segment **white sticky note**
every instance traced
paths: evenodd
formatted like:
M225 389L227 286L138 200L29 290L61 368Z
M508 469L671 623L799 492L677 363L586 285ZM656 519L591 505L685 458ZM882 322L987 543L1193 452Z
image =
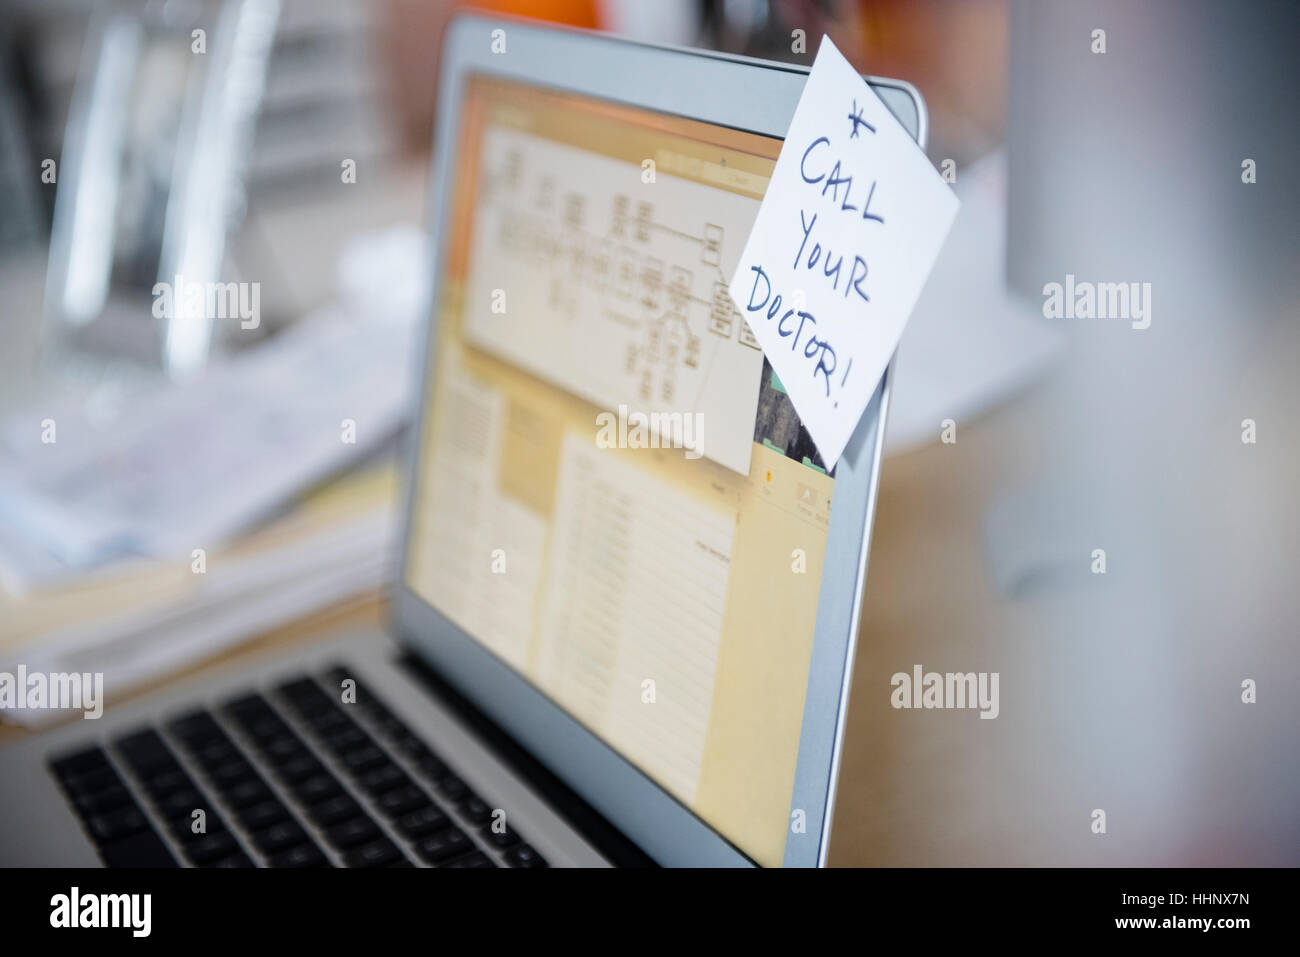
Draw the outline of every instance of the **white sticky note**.
M829 470L839 459L887 366L960 205L916 143L828 38L824 36L729 291L780 379Z

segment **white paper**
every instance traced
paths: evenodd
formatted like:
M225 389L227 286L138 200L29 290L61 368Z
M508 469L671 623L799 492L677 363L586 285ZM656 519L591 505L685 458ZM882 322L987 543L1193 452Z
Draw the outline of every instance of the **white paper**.
M117 388L95 389L93 403L84 395L22 410L0 425L0 584L14 593L54 585L125 556L146 555L162 559L190 556L196 546L211 550L279 509L303 490L385 445L397 433L410 409L412 336L425 314L427 253L423 231L406 224L354 236L340 256L338 282L341 306L328 306L253 348L213 364L200 378L183 383L126 381ZM57 441L46 444L44 419L57 420Z
M146 680L213 656L267 630L374 589L392 579L396 529L396 519L386 507L332 527L304 541L210 567L199 588L177 603L141 612L125 609L120 615L47 634L0 657L0 670L13 672L20 662L31 672L103 673L106 692L114 697ZM63 719L67 714L53 709L0 709L0 718L34 728Z
M331 308L301 322L255 350L216 367L196 382L163 386L133 399L113 425L82 443L57 442L46 456L37 449L0 459L0 518L74 570L93 567L122 554L138 553L164 559L188 555L194 547L212 549L262 519L311 484L381 447L396 433L409 406L410 328L405 324L353 321ZM21 556L0 536L0 562L9 577L21 577ZM344 438L348 420L353 431Z
M911 312L957 212L959 202L908 133L828 39L824 36L756 220L730 287L730 294L763 348L829 470L839 459L895 350Z

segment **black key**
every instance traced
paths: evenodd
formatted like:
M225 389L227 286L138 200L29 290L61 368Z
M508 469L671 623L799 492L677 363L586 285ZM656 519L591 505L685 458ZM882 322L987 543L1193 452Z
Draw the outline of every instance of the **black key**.
M157 730L151 727L147 727L137 731L118 736L114 742L117 748L126 756L161 751L167 753L168 749L165 742Z
M325 737L350 729L356 729L356 724L337 707L330 703L325 703L308 718L308 722L314 732L320 736Z
M382 707L366 686L361 683L354 674L344 667L337 667L329 670L322 676L324 685L341 701L344 688L344 681L353 681L355 690L355 702L358 707L369 710L378 707Z
M250 831L256 831L292 818L288 810L278 799L271 799L248 807L239 812L239 819L241 824Z
M426 806L410 811L395 822L397 828L402 835L410 839L416 839L444 827L449 823L449 819L443 811L431 803Z
M100 854L106 866L112 868L157 868L178 866L172 855L160 838L153 830L147 829L113 841L100 847Z
M146 768L135 768L136 772L144 781L156 776L173 771L184 770L181 764L172 753L168 751L168 756L155 762L151 762Z
M120 784L112 784L97 792L89 792L78 794L73 797L73 803L82 817L87 817L101 814L126 805L134 804L134 799L126 788Z
M322 773L294 784L294 791L297 797L305 804L313 804L338 795L344 793L341 786L335 778L327 773Z
M417 852L427 863L437 863L448 860L473 848L473 844L465 833L458 828L452 826L425 837L417 843Z
M300 701L317 698L324 694L321 688L310 677L303 677L287 681L279 685L278 690L283 696L295 704Z
M87 821L87 828L93 839L100 845L113 842L147 828L149 823L142 812L133 804L90 817Z
M460 800L459 808L474 825L483 825L491 819L493 810L487 803L475 795L471 794Z
M253 839L259 848L268 855L294 847L308 840L308 836L304 829L296 822L290 820L271 825L270 827L255 833Z
M430 752L419 760L419 772L425 777L434 781L438 781L445 777L449 772L447 765L433 753Z
M331 722L336 722L340 717L346 720L346 716L341 712L338 705L322 691L312 696L289 702L291 706L310 724L314 727L319 723L322 728L329 727Z
M198 836L193 840L183 845L183 854L192 863L200 865L224 858L242 850L231 833L224 831Z
M313 805L307 810L311 820L321 827L328 827L362 814L362 808L355 800L344 794L340 794Z
M473 795L467 784L454 774L448 773L437 782L437 789L443 796L452 801L457 802Z
M255 718L245 725L245 731L260 745L287 734L291 730L286 722L277 715L273 714L269 714Z
M413 785L388 790L379 797L377 803L380 811L387 817L391 818L405 814L427 803L427 799L422 791Z
M267 701L259 694L255 692L251 692L227 701L223 707L224 711L237 721L242 723L251 718L267 714L274 714L273 710Z
M339 704L322 693L321 697L301 703L298 708L300 714L316 731L323 732L341 726L351 720L342 710Z
M260 779L251 779L242 782L224 791L223 796L228 803L236 808L244 808L265 801L274 797L268 786Z
M197 809L203 809L207 812L209 803L205 796L194 789L185 789L168 795L164 798L157 800L155 804L161 814L168 819L192 816L192 812Z
M118 738L115 743L118 750L130 766L143 777L155 768L176 764L174 757L158 732L152 729L146 729Z
M528 844L521 844L506 853L505 858L510 866L518 868L534 868L547 867L548 865L544 858Z
M391 761L362 775L358 780L359 785L368 795L377 796L395 788L409 786L413 783L409 777L400 767Z
M486 854L477 851L456 859L443 866L451 868L474 868L479 869L496 868L497 866Z
M109 762L105 753L100 747L95 746L51 760L50 765L58 777L62 779L80 776L92 771L109 766Z
M326 836L332 846L339 848L345 848L352 847L380 836L380 832L375 823L366 817L356 817L331 827L326 832Z
M368 818L353 818L340 824L334 824L325 834L326 839L337 848L351 848L366 841L376 839L380 834L380 828L374 826L374 822Z
M305 753L299 757L292 758L275 768L276 772L281 779L292 785L326 773L325 766L316 758L309 753Z
M169 725L172 734L194 749L211 740L217 740L227 737L210 713L202 710L195 710L173 720Z
M519 835L507 826L503 830L497 831L493 825L489 824L481 830L482 836L499 848L509 848L520 842Z
M301 868L329 866L329 862L320 849L314 843L306 842L273 855L270 859L271 866L278 868Z
M345 854L344 859L346 866L352 868L377 867L389 865L397 862L402 859L401 851L387 838L381 838L354 849Z
M344 707L331 702L308 718L308 723L312 729L326 739L345 729L356 729L362 732L362 727L347 711Z
M191 813L169 817L167 822L169 830L177 840L183 843L209 835L228 831L225 821L216 813L205 809L203 821L205 830L197 833L194 829L196 822Z
M144 788L156 802L178 791L195 789L194 782L178 763L174 767L160 766L151 775L144 779Z
M342 761L347 771L353 775L358 775L391 762L389 758L379 748L372 744L369 744L343 755Z
M340 729L322 738L324 746L335 754L345 754L371 743L371 738L361 729L353 725L340 728Z
M228 737L223 735L222 737L209 739L193 753L205 770L211 770L227 763L232 759L240 756L238 749Z
M282 734L260 743L264 754L273 763L279 765L304 755L310 756L310 752L297 737L291 734Z
M239 852L228 857L212 862L209 866L216 868L253 868L255 865L251 858L243 851Z
M209 772L214 785L223 790L257 777L255 769L246 759L239 757L225 763Z
M68 794L74 797L82 795L93 795L113 786L122 786L123 782L120 776L114 768L106 765L82 773L63 778L61 783Z

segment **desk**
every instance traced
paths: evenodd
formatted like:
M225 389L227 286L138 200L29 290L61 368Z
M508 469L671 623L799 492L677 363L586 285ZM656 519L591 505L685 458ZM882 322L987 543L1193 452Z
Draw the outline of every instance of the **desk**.
M1040 613L999 596L986 555L983 526L987 503L1002 489L1029 480L1038 464L1020 445L1034 411L1020 400L960 428L956 444L934 443L883 462L828 861L831 866L984 865L1012 863L1017 842L1007 832L1041 817L1033 787L1009 787L1002 777L1020 754L1038 754L1022 723L980 720L972 713L897 711L890 706L891 676L918 663L936 670L983 670L997 648L1035 634Z

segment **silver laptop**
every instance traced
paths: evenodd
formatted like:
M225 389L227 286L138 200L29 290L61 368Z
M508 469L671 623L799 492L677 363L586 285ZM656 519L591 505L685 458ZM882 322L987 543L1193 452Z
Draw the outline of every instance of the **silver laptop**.
M882 381L843 457L829 473L726 291L803 86L806 69L518 23L462 16L449 28L443 60L429 212L434 294L407 470L403 541L389 634L348 634L143 698L0 752L0 865L269 866L821 865L825 861L880 459L889 382ZM876 91L918 142L925 138L924 104L908 84L872 79Z

